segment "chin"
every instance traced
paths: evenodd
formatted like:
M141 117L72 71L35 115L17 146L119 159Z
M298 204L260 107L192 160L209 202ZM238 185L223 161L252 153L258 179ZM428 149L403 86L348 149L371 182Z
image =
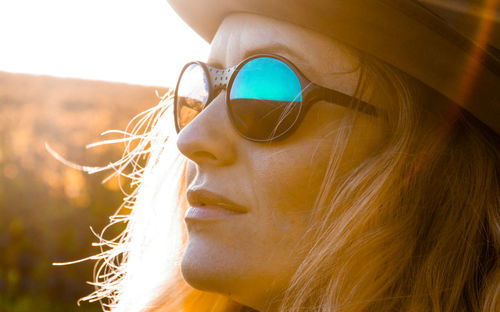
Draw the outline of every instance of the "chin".
M233 254L221 251L220 248L214 247L195 240L190 240L184 253L181 264L181 272L184 279L190 286L199 290L214 292L227 295L233 293L235 289L239 288L238 281L242 275L238 270L245 269L243 265L237 263Z
M237 302L250 307L257 307L259 302L265 302L285 288L293 272L281 271L283 264L262 262L262 257L269 261L269 256L259 257L257 252L253 252L238 245L225 244L218 240L210 240L203 236L191 233L181 263L181 272L184 279L191 287L203 291L217 293L228 297Z

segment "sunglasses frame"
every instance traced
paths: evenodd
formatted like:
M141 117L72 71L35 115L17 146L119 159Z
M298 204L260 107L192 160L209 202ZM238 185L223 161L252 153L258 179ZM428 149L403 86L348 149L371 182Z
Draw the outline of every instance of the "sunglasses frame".
M174 95L174 113L175 125L177 133L181 131L177 118L178 109L177 106L177 93L180 82L185 70L191 65L195 64L200 65L203 70L208 81L208 97L202 111L212 102L218 93L224 89L226 90L226 109L233 126L240 135L246 139L256 142L267 142L280 140L285 138L293 133L301 122L309 109L315 102L323 100L333 104L355 109L363 113L375 116L379 115L377 109L372 105L357 98L332 89L320 86L312 82L289 60L281 56L273 54L256 54L245 59L235 66L225 69L220 69L199 61L191 62L187 63L183 68L178 79ZM231 88L235 78L242 67L249 62L255 59L264 57L273 58L283 62L294 72L298 79L302 90L302 99L298 114L290 127L278 135L267 139L256 139L245 135L237 127L232 115L229 110Z

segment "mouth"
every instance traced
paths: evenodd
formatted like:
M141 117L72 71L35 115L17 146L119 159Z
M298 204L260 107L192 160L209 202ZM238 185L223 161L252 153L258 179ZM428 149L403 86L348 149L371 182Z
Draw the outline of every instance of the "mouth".
M188 222L198 220L206 220L204 221L224 219L241 215L249 212L246 208L236 203L221 195L207 189L199 188L192 188L187 191L187 198L189 206L184 218Z

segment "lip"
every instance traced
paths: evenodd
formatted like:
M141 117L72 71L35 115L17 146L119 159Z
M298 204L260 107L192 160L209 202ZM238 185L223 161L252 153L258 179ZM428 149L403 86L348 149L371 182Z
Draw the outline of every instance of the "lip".
M186 221L195 220L216 220L229 218L244 214L248 212L246 208L215 192L213 192L207 189L199 188L192 188L187 190L187 199L190 207L187 210L184 218Z
M186 221L195 220L215 220L224 219L236 216L243 214L225 209L221 207L217 206L190 206L186 212L185 219Z

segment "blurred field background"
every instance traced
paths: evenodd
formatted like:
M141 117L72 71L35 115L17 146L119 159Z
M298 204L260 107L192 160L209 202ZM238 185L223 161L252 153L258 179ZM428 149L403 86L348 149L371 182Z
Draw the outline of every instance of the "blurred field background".
M46 142L56 151L69 160L82 165L101 166L119 158L123 147L119 144L87 150L84 145L104 139L99 133L111 129L124 130L129 120L138 113L156 104L159 100L154 90L161 95L165 93L165 89L104 82L57 78L0 72L0 312L65 311L100 311L100 304L82 303L79 308L76 304L78 299L90 293L94 289L84 282L92 280L93 262L87 262L65 266L53 266L52 262L65 262L84 258L97 253L99 249L90 245L95 239L89 229L90 225L99 233L107 223L108 217L119 207L122 197L116 178L102 185L101 181L111 172L89 175L66 166L53 158L43 146ZM120 229L111 229L117 233Z

